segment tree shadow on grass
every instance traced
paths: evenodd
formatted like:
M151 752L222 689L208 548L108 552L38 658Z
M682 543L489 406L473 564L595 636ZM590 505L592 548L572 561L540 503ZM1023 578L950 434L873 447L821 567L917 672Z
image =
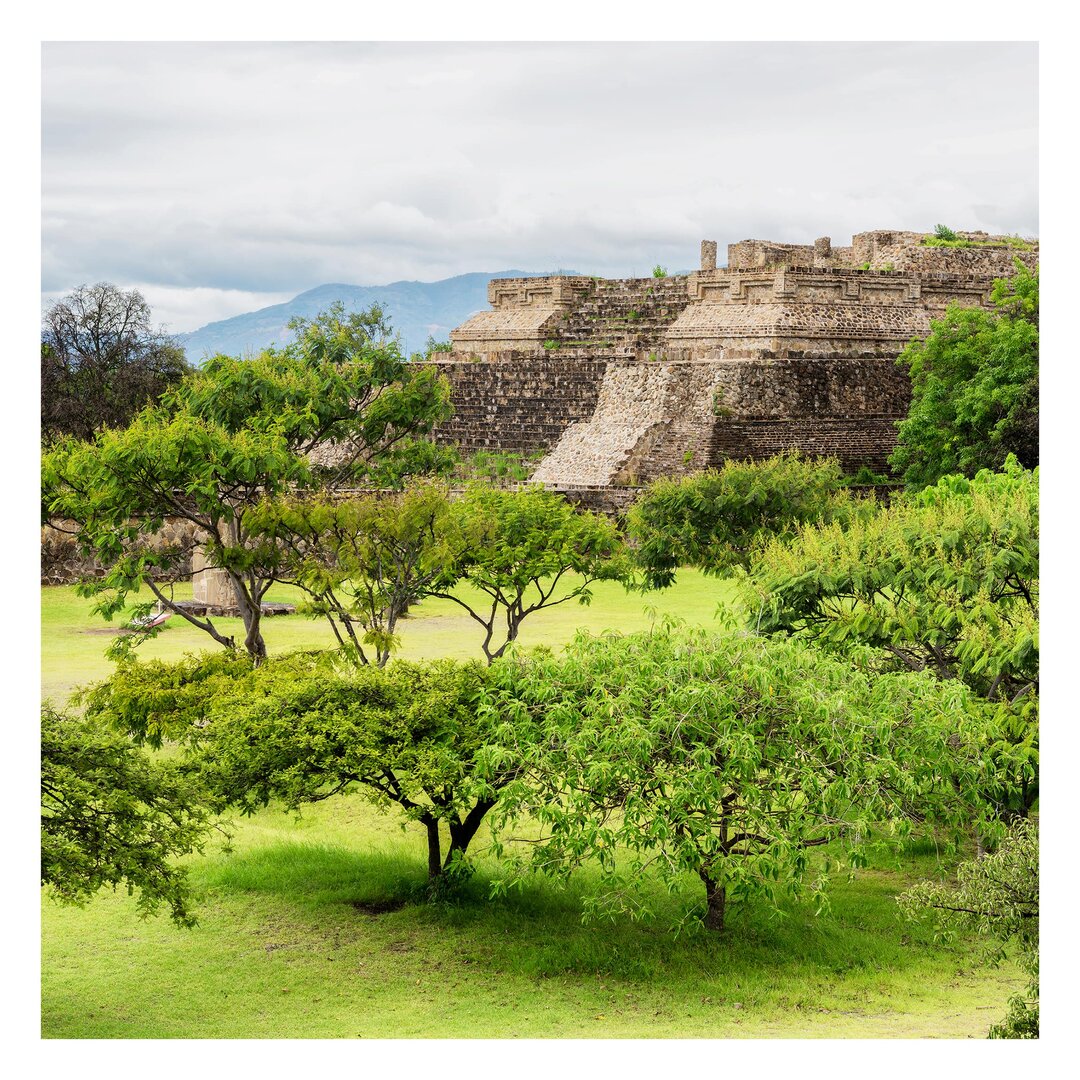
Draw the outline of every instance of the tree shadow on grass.
M675 933L674 926L694 904L695 888L671 895L657 882L641 881L657 913L654 919L636 922L625 916L596 923L582 923L582 902L593 884L591 872L583 870L563 888L537 877L507 895L491 900L492 866L483 865L453 893L432 900L424 868L413 851L356 851L331 845L284 842L202 860L195 870L196 883L215 891L278 896L306 919L318 912L318 924L346 925L358 915L389 919L397 929L408 927L421 947L491 969L532 978L595 976L633 983L684 981L731 986L765 980L771 984L867 979L891 972L891 978L925 963L928 949L939 955L947 950L933 943L930 933L903 921L893 899L899 885L887 875L875 874L835 885L831 913L816 916L807 905L792 905L779 913L760 905L733 903L724 935L707 932L691 916Z
M280 897L297 906L306 908L345 904L374 914L399 910L409 904L423 902L426 879L413 854L376 851L362 853L334 845L292 842L267 845L204 859L192 872L196 883L210 889L226 892L255 893Z

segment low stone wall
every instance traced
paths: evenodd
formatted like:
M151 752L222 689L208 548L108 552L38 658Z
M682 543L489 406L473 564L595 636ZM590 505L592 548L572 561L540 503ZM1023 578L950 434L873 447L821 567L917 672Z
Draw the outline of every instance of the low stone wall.
M63 522L59 528L44 526L41 530L41 585L69 585L80 581L104 576L105 570L97 560L82 554L74 537L66 530L68 524ZM187 577L191 575L191 553L197 545L197 531L191 523L180 519L168 519L152 541L154 549L160 551L180 549L186 553L178 565L178 577ZM154 579L163 580L167 575L157 573ZM167 576L177 576L175 571Z

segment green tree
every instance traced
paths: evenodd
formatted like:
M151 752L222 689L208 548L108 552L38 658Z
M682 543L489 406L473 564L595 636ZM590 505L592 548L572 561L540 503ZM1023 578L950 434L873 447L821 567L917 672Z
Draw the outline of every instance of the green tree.
M104 886L126 886L129 894L137 892L139 913L147 917L165 903L177 925L190 926L196 923L190 909L191 897L185 871L172 859L200 849L213 820L199 785L173 763L152 760L123 737L91 720L69 717L45 705L41 711L41 881L60 902L82 904Z
M311 597L302 609L308 614L327 619L340 646L361 663L384 667L398 643L397 624L406 611L424 596L435 580L448 581L445 565L433 557L443 521L450 509L446 486L432 481L414 482L402 492L369 494L346 499L316 498L267 501L255 513L252 526L261 535L271 537L286 549L287 575Z
M220 653L186 657L178 662L125 660L109 679L82 694L88 718L155 747L167 742L180 746L218 804L250 813L276 799L293 809L354 789L379 808L400 807L408 820L420 823L427 834L429 878L435 879L459 864L503 784L513 773L513 765L481 776L476 765L479 749L490 740L490 724L478 717L477 700L488 676L484 665L443 660L426 663L395 661L384 668L341 664L334 653L296 654L271 658L257 667L243 655Z
M162 330L152 326L150 308L138 290L124 291L107 282L81 287L49 306L43 317L41 336L41 433L47 443L66 436L89 440L99 428L126 425L134 415L189 372L183 349Z
M1011 452L1027 469L1038 465L1038 400L1039 290L1038 271L1029 271L1018 258L1015 278L996 280L992 293L993 310L950 306L943 319L933 321L928 338L911 342L897 360L910 371L912 399L907 418L898 426L898 444L889 462L909 486L920 487L935 483L943 475L955 473L971 476L982 468L999 469Z
M516 765L521 773L506 786L496 812L499 823L526 814L543 829L533 849L532 866L563 877L585 860L598 859L603 880L592 914L642 910L633 883L650 867L672 886L690 873L705 886L705 927L721 932L728 901L760 898L776 904L805 892L822 897L828 868L815 870L807 851L837 841L855 866L863 859L860 848L879 828L903 836L910 827L912 809L954 820L964 813L976 768L965 748L979 718L964 709L967 690L957 682L945 687L922 675L885 676L875 680L796 642L665 628L646 634L577 638L565 654L517 654L496 664L486 702L496 735L483 760L492 770ZM950 747L944 732L958 737Z
M631 572L620 535L614 524L601 515L577 510L559 495L536 486L512 491L476 484L469 487L463 497L451 503L432 557L442 568L442 573L427 590L428 595L445 598L462 607L484 630L482 649L489 663L501 655L518 636L523 621L534 612L573 600L587 604L591 599L590 585L597 580L629 581ZM472 589L454 589L459 581Z
M791 535L799 523L847 517L855 508L837 461L829 459L808 459L792 453L760 461L725 461L721 467L682 478L655 480L627 514L627 532L648 584L654 588L670 587L680 566L694 566L719 577L739 566L748 566L754 547L770 537Z
M1037 726L1039 566L1038 511L1038 470L1029 473L1011 459L1002 473L980 472L972 479L949 477L915 495L898 499L875 514L847 522L802 526L792 541L775 540L763 549L749 576L745 594L753 625L762 632L796 635L832 651L885 670L928 671L941 680L960 680L992 705L998 736L985 752L999 766L1001 788L994 797L1007 810L1025 812L1038 796L1038 731Z
M80 584L81 594L98 597L97 610L109 618L124 608L130 593L145 585L163 608L178 614L230 649L235 640L217 630L210 617L199 617L175 603L170 585L181 574L191 551L162 549L151 540L168 516L187 520L196 526L209 564L227 572L245 628L244 647L256 660L265 657L260 608L267 590L281 575L284 563L281 547L251 527L250 512L266 500L305 491L327 491L354 482L395 458L448 414L448 385L431 369L405 364L395 343L373 339L361 315L346 316L337 308L311 322L293 322L298 340L285 350L270 349L249 360L214 356L124 429L104 429L90 442L63 441L42 458L44 503L49 517L74 531L83 551L104 563L104 576Z
M959 865L954 883L923 882L901 895L898 902L911 918L933 918L946 933L961 929L975 930L984 939L994 939L990 960L1001 960L1010 948L1015 947L1019 965L1029 981L1024 993L1011 998L1006 1019L990 1028L989 1038L1027 1039L1039 1037L1039 860L1038 825L1033 818L1016 821L995 852Z
M427 836L429 878L434 881L449 869L459 870L469 846L513 765L482 780L476 772L476 754L488 739L487 727L477 719L476 701L487 671L481 664L442 660L424 664L396 661L384 669L372 666L337 672L323 664L301 666L272 662L238 684L232 696L214 703L200 742L209 787L230 804L248 813L276 798L291 807L322 800L353 788L378 807L400 806L407 818L423 826ZM444 858L440 829L450 836Z

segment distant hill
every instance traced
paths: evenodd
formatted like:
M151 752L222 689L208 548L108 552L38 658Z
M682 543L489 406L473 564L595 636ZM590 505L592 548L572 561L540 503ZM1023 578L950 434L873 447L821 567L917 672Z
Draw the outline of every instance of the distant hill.
M343 284L325 284L304 292L287 302L209 324L199 329L177 336L190 361L198 363L208 354L246 355L272 344L285 344L291 336L286 324L295 315L310 317L325 309L335 300L341 300L349 310L365 309L377 302L388 312L394 332L400 333L404 355L423 350L430 335L437 340L446 340L450 332L473 314L487 308L487 283L491 278L544 276L539 273L508 270L492 273L469 273L434 282L403 281L381 286L362 286Z

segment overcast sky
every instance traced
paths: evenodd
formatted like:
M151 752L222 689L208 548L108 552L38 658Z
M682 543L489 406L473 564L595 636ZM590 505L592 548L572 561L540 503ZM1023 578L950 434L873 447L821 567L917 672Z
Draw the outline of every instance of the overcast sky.
M611 276L646 275L657 262L677 271L697 265L699 240L769 239L803 243L825 234L844 244L853 232L876 228L931 229L935 226L1037 234L1037 52L1034 44L345 44L137 44L66 43L43 46L43 299L53 298L80 284L105 280L143 291L158 320L177 332L285 299L322 283L380 284L402 279L433 280L468 271L568 269Z

